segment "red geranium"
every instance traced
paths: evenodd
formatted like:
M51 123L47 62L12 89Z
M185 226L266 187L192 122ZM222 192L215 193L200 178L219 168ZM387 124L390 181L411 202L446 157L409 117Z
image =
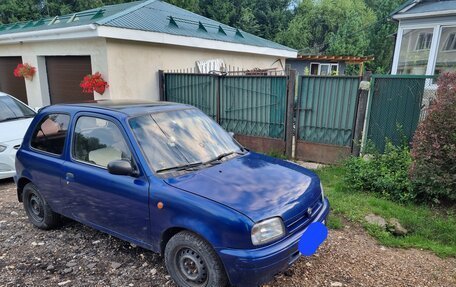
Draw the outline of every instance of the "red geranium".
M36 72L36 68L26 63L27 64L18 64L14 71L14 76L19 77L23 77L27 79L31 80Z
M102 95L109 86L107 82L103 79L102 75L98 72L94 73L96 74L85 76L80 84L80 87L83 88L83 92L86 93L93 93L94 91Z

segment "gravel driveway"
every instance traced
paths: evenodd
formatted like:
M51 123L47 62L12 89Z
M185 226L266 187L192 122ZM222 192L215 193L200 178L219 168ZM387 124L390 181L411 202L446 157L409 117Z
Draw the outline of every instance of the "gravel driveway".
M60 229L52 231L42 231L32 227L28 222L21 204L17 202L14 182L8 181L0 181L0 286L175 286L166 272L162 257L74 222L70 222ZM328 239L316 255L309 258L301 258L289 271L278 275L267 286L438 286L450 287L456 285L456 259L441 259L428 252L416 250L405 250L386 248L379 245L359 227L354 225L346 225L344 229L331 231Z

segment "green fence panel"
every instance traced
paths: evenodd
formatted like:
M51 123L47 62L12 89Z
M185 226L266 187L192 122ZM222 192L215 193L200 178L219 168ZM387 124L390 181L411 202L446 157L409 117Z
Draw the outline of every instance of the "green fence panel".
M298 96L298 111L297 118L298 128L297 139L309 142L342 146L352 146L353 132L356 114L357 104L357 97L360 80L360 77L330 76L301 76L299 79Z
M227 130L239 134L253 136L267 137L281 139L285 139L286 100L287 90L287 77L283 76L229 76L220 78L220 124Z
M215 120L216 118L216 89L217 77L212 75L191 74L165 73L165 98L167 101L188 104L198 108Z
M369 102L367 133L367 141L373 144L380 151L384 151L387 138L395 144L399 144L404 140L410 142L417 127L419 120L423 102L423 97L426 93L433 94L435 90L426 88L426 84L432 84L432 80L433 76L428 76L384 75L374 75L372 79L372 84Z

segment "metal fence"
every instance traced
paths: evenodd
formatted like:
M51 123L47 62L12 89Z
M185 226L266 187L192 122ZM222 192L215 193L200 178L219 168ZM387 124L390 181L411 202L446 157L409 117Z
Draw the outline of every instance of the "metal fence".
M220 78L220 123L222 127L237 134L284 139L285 135L285 124L287 81L286 77L282 76L231 76Z
M390 75L373 75L367 108L367 114L364 135L363 146L368 146L372 143L376 149L383 152L388 139L395 144L399 144L403 141L410 142L412 139L420 119L424 118L430 103L435 96L436 89L435 76Z
M216 120L217 108L216 97L214 97L216 90L216 77L212 75L183 73L166 73L165 78L166 83L165 90L166 100L172 102L185 103L196 107L202 110L206 114Z
M372 77L370 93L359 91L359 85L362 78L341 76L300 76L296 78L294 71L287 75L279 75L268 72L248 72L219 74L200 74L188 72L162 73L161 98L164 100L189 104L197 107L218 122L223 128L234 133L239 141L247 147L260 152L279 152L291 157L294 145L294 155L297 159L328 163L336 162L352 153L357 155L359 151L357 147L362 131L363 147L372 142L379 151L384 150L387 139L398 145L403 139L410 142L420 119L426 115L427 107L435 96L436 86L434 77L430 76L376 75ZM294 86L297 78L298 83L296 91Z
M163 100L177 102L192 105L200 109L215 120L225 129L236 134L236 138L246 146L259 151L268 152L285 152L285 135L287 100L287 77L272 75L230 75L177 73L164 73Z
M301 159L314 161L327 162L336 162L341 158L351 153L358 98L358 89L361 78L357 77L339 76L302 76L299 78L296 123L297 121L296 136L297 141L296 157Z

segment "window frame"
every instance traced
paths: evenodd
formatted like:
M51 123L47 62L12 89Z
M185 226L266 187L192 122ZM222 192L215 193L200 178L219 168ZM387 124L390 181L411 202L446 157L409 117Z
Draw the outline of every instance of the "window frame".
M432 47L433 33L425 32L420 32L419 34L416 42L414 51L418 52L420 51L424 51L431 50ZM423 35L424 37L424 44L427 44L428 40L429 35L430 36L429 47L425 46L424 48L420 48L418 47L422 38Z
M65 112L48 112L50 113L43 114L39 120L38 123L32 133L28 142L28 146L30 150L35 152L54 157L55 158L64 158L66 151L68 143L68 137L72 123L72 119L70 114ZM43 120L47 118L51 115L57 115L65 115L69 117L68 125L63 147L62 151L60 154L56 154L46 151L38 149L32 146L32 141L34 137L34 134L39 125L43 123L44 122Z
M415 21L410 20L406 21L402 19L399 24L395 47L391 72L392 75L398 75L400 55L400 50L401 48L403 35L406 30L417 29L433 29L433 36L426 70L425 75L434 75L435 71L441 35L443 29L450 27L456 27L456 19L450 20L446 18L437 20L431 23L418 23ZM437 85L434 83L430 83L429 87L433 89L437 89Z
M448 35L442 48L440 51L443 52L455 52L456 50L456 32L453 32ZM450 49L446 49L447 47L451 36L453 36L452 43L452 45L450 45L454 48ZM443 32L443 27L442 30Z
M107 167L102 166L81 160L75 158L73 153L75 145L75 132L78 121L81 117L90 117L108 121L114 124L119 130L126 144L126 145L130 152L132 159L132 167L133 171L137 171L140 176L142 173L142 171L138 164L134 150L130 141L123 127L116 118L104 115L104 114L89 113L83 112L84 113L79 113L75 116L71 126L71 141L69 149L69 155L70 161L75 163L82 164L93 167L108 171Z
M317 74L317 76L332 76L332 67L335 66L338 68L336 69L338 76L339 74L339 63L335 63L327 62L329 63L315 62L311 62L309 68L310 66L310 73L313 65L318 65ZM323 65L327 65L329 66L329 70L330 74L326 75L321 75L321 66ZM313 74L309 74L311 75Z

